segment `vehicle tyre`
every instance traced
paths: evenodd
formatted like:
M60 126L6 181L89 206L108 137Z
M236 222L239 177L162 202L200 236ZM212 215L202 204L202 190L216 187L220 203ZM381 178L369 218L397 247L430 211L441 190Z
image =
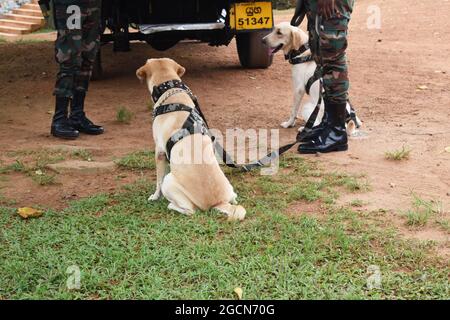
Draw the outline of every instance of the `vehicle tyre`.
M101 55L101 49L99 49L94 64L91 79L92 80L94 81L102 79L103 75L103 71Z
M254 31L256 32L241 33L236 36L237 47L239 58L241 65L245 68L267 68L271 66L273 59L273 55L271 55L268 49L262 42L262 38L267 35L270 31Z

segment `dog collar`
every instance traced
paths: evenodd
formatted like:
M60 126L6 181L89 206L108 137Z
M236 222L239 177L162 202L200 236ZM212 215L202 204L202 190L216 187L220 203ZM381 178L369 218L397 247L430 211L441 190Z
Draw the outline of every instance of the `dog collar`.
M310 49L309 44L307 43L303 45L298 49L289 51L289 53L285 55L285 60L288 60L290 64L297 65L295 64L300 64L312 61L313 60L313 56L312 55L300 56Z
M152 98L154 103L155 103L160 99L162 95L169 90L174 89L181 89L187 93L195 103L197 99L189 87L181 81L179 80L171 80L166 82L165 82L157 86L154 86L152 94Z

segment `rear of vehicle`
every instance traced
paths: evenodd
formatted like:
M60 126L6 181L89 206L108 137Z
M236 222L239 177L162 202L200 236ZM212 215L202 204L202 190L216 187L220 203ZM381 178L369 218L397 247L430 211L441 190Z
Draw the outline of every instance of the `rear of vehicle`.
M242 66L248 68L268 68L272 62L272 57L262 43L260 39L273 28L273 14L271 1L219 0L136 0L132 1L118 0L103 0L103 18L105 31L102 37L102 43L112 42L116 51L130 51L130 42L136 40L145 41L157 50L166 50L183 40L197 40L215 46L227 45L236 37L239 58Z

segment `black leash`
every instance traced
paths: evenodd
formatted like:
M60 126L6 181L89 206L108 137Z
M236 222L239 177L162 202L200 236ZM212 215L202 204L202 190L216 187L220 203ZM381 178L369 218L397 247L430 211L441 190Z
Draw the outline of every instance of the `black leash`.
M319 100L314 110L306 124L304 130L298 134L295 142L286 145L268 154L264 157L254 162L244 165L238 165L217 141L215 137L209 132L209 127L205 117L201 111L197 98L192 92L188 86L181 81L177 80L171 80L153 88L152 99L156 103L166 91L173 89L180 89L186 92L191 98L195 105L195 109L181 104L168 104L157 107L153 112L153 117L172 112L179 111L183 111L190 112L190 115L181 129L175 135L171 137L167 143L167 156L170 160L170 153L174 145L182 139L192 134L197 133L206 134L210 136L214 144L217 153L221 154L223 162L228 166L235 169L239 169L245 172L249 172L256 168L263 167L269 165L275 160L298 144L313 127L319 113L322 101L322 94L319 95ZM322 80L320 80L320 93L323 89ZM195 125L200 121L200 126Z
M216 152L221 155L223 161L227 166L235 169L239 169L245 172L248 172L258 167L266 166L279 156L279 152L274 152L259 160L249 164L243 165L238 165L232 158L216 140L216 139L210 132L206 119L201 110L197 98L186 84L179 80L171 80L153 88L152 97L155 104L160 99L165 92L172 89L180 89L186 92L191 98L195 105L195 109L181 104L169 104L158 106L153 112L153 116L154 118L160 115L177 111L182 111L191 112L182 129L169 139L166 146L168 159L170 159L170 153L174 145L182 139L192 134L199 133L210 136L214 144ZM290 148L284 151L282 150L283 153L287 152Z
M297 2L295 12L293 17L291 20L291 25L293 26L297 26L297 27L301 24L305 17L306 13L305 5L304 0L297 0Z
M265 163L270 160L270 161L279 157L290 150L296 145L302 142L302 141L313 128L319 114L323 98L323 82L322 78L323 72L323 66L320 44L319 28L320 24L319 20L319 16L317 16L316 23L316 32L319 37L318 41L318 45L320 61L318 64L313 76L308 81L306 88L308 95L311 87L316 81L320 81L319 96L318 101L303 130L299 132L296 138L296 141L283 146L276 151L269 154L264 158L258 161L258 163ZM292 51L284 57L292 64L297 64L306 62L308 61L302 61L298 56L310 49L309 44L305 44L297 50ZM298 0L296 11L291 23L294 27L300 25L304 18L304 4L303 0ZM313 58L313 57L311 56L310 62Z

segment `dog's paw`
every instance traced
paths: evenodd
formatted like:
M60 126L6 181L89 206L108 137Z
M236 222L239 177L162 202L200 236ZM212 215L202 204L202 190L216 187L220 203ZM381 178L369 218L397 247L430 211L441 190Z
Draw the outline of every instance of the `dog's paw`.
M286 128L290 128L294 126L295 124L295 122L291 121L285 121L287 122L283 122L281 125L281 127Z
M232 213L228 215L228 221L242 221L244 220L246 215L246 211L245 208L239 205L238 206L234 206L234 209Z
M150 195L149 199L148 197L148 202L151 202L159 200L161 196L161 193L159 192L155 192L154 194Z

